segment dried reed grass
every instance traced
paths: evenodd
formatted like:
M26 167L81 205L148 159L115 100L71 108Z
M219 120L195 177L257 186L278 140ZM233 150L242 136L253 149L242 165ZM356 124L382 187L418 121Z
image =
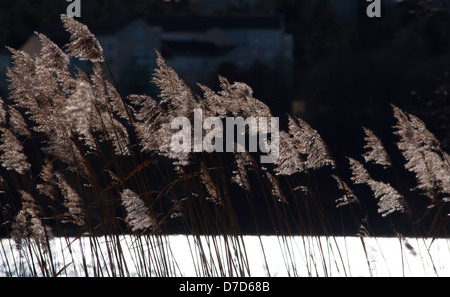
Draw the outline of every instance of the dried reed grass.
M247 85L220 77L221 90L216 92L203 85L201 96L195 94L158 53L157 61L158 67L152 80L160 89L160 98L154 99L146 95L122 96L115 81L106 81L104 71L110 71L100 44L86 26L63 14L61 20L71 39L63 50L41 33L36 33L42 44L41 54L34 59L24 52L12 49L12 66L8 71L10 94L6 101L0 100L0 115L2 180L1 216L4 234L13 238L24 257L38 256L28 260L35 274L58 275L62 272L51 266L52 258L48 243L54 233L61 237L89 236L90 246L82 251L96 259L97 266L92 270L84 269L86 275L107 276L128 276L127 263L123 256L119 235L130 234L136 237L133 246L134 263L142 275L174 275L179 268L172 258L167 237L174 222L182 229L177 231L194 236L190 253L195 259L197 275L216 276L247 276L249 271L242 229L233 184L241 188L239 194L248 216L252 218L256 235L261 236L261 225L278 236L288 269L293 275L297 275L296 262L291 256L297 242L292 242L292 235L326 235L329 241L324 246L306 241L300 244L326 250L333 240L333 229L325 209L317 172L324 169L338 183L336 188L343 196L333 200L339 209L350 208L361 241L371 233L370 221L363 203L339 173L338 165L318 132L301 119L288 116L288 131L280 131L279 159L275 163L262 166L248 151L235 153L230 161L224 153L175 152L170 148L172 118L182 116L192 119L194 109L202 109L206 116L273 117L267 105L253 97L251 88ZM404 168L416 176L418 191L430 199L429 208L435 208L432 225L436 234L445 229L445 206L450 198L450 157L440 147L439 142L421 120L393 106L396 123L394 132L399 138L397 145L406 161ZM353 184L368 186L377 200L378 211L384 218L399 213L411 213L407 204L407 197L387 182L375 180L363 164L353 158L349 158ZM387 169L394 166L380 139L371 130L365 128L364 160ZM92 62L91 72L86 73L79 69L72 69L70 60L75 58ZM329 264L322 251L323 260L309 259L307 265L320 262L326 272ZM106 237L106 250L100 250L98 234Z

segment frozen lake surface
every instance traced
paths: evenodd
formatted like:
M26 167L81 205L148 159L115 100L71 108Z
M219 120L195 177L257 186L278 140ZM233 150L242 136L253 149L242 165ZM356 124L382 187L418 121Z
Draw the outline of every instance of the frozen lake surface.
M448 239L398 238L362 238L356 237L262 236L226 237L173 235L175 236L140 236L57 238L51 240L50 253L41 251L35 243L19 252L13 240L2 238L0 254L0 276L44 276L46 272L64 276L228 276L381 276L446 276L450 276L450 249Z

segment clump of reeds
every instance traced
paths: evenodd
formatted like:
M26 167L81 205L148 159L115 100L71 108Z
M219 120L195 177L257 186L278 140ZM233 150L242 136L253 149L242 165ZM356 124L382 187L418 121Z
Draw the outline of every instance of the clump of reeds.
M268 106L254 97L248 85L219 77L221 90L217 92L201 85L202 95L195 94L158 53L157 61L158 67L152 80L161 90L159 98L152 98L146 95L124 95L119 92L110 70L100 44L86 26L63 14L64 27L70 34L70 42L62 49L42 34L36 32L42 44L41 54L34 58L22 51L12 49L12 66L8 71L10 94L6 102L0 101L2 187L1 212L3 233L13 237L19 250L26 251L25 245L38 247L42 251L39 263L51 262L50 241L53 235L69 238L73 236L89 236L92 248L84 252L93 254L99 264L94 275L127 275L127 264L122 253L119 235L132 234L136 237L135 264L142 275L176 275L176 262L171 256L168 237L174 224L182 227L176 230L197 237L194 248L201 256L196 260L198 275L249 275L246 253L237 205L245 205L256 235L261 235L261 224L272 233L280 237L280 246L286 254L286 266L292 275L296 275L296 260L289 257L295 245L290 235L320 235L333 236L333 227L328 218L316 173L325 170L335 180L342 197L333 199L338 207L351 207L357 231L361 237L370 235L370 220L363 204L339 173L337 164L326 144L317 131L301 119L288 116L288 131L280 131L279 157L274 164L260 164L254 154L247 151L231 154L177 151L171 149L171 137L175 132L169 125L175 117L194 118L193 109L202 109L204 115L224 119L228 116L273 118ZM450 156L441 149L437 140L419 119L394 107L395 132L399 137L398 146L406 161L405 168L416 175L418 190L430 199L430 208L438 207L433 223L440 232L445 224L437 224L450 195ZM375 180L363 164L349 157L353 183L368 186L377 202L379 213L386 218L396 213L410 213L406 195L387 182ZM382 166L384 170L394 167L381 142L371 130L365 129L367 150L363 155L366 162ZM226 249L210 248L218 252L214 255L206 253L203 244L214 247L223 241L216 239L217 234L224 237ZM74 59L90 61L93 65L88 72L71 66ZM40 269L44 275L57 275L62 271L42 264ZM98 235L106 236L107 251L98 251ZM212 235L205 243L200 235ZM108 263L109 268L100 268L101 263ZM327 264L324 257L322 264L326 272ZM232 189L235 184L242 190Z

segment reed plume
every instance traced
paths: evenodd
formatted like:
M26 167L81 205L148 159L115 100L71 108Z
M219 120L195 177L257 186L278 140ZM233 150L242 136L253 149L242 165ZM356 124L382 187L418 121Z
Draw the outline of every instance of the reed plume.
M132 103L137 107L135 115L136 115L137 121L135 124L143 151L152 152L159 152L163 153L164 147L168 145L164 143L169 141L167 134L170 131L168 126L169 118L166 112L157 101L146 95L132 95L128 97Z
M18 106L28 110L35 108L36 102L33 95L34 83L34 78L36 70L36 65L30 55L22 51L13 49L9 47L6 48L12 53L11 60L11 67L8 67L7 72L7 78L8 76L10 94L8 99L16 103Z
M237 184L242 188L247 191L250 191L250 183L247 171L247 167L252 165L253 164L253 160L250 154L247 152L239 153L241 152L238 152L234 153L235 160L235 164L236 168L233 172L232 181L233 182Z
M278 158L274 165L275 165L274 171L278 175L290 175L301 172L305 171L306 167L305 162L302 155L297 142L302 143L299 138L291 137L288 133L284 131L280 131L279 136L280 141L279 145Z
M12 230L11 235L15 242L19 251L23 250L22 249L23 242L31 238L45 250L43 251L48 251L49 248L47 240L53 236L52 232L43 224L39 216L39 209L33 197L27 191L20 191L22 207L17 215L16 215L14 223L12 225Z
M0 97L0 161L7 175L0 179L2 213L14 212L4 224L20 250L33 241L45 249L53 231L43 223L48 221L60 229L60 223L72 222L76 231L84 230L92 234L103 232L107 238L107 258L124 273L127 269L116 235L131 231L138 246L134 251L139 262L150 254L154 256L151 261L143 260L139 264L141 271L150 271L157 263L160 275L170 274L171 268L167 260L170 249L159 234L170 231L171 222L180 223L186 233L194 236L203 267L195 267L199 275L235 274L246 275L245 247L241 246L241 229L239 217L252 216L256 232L260 236L259 221L270 221L286 251L286 264L296 273L295 262L289 263L291 238L286 236L299 232L303 234L332 234L333 223L326 212L321 194L331 189L321 183L323 177L318 171L326 166L331 172L341 196L328 198L338 207L357 205L364 214L355 220L360 237L369 236L369 218L363 210L363 202L338 173L338 165L321 135L302 119L288 115L287 131L279 131L279 146L275 149L279 157L273 164L261 164L254 156L266 151L249 152L233 142L235 150L232 155L193 150L193 143L185 151L172 149L172 139L181 132L170 126L175 118L183 118L192 123L195 110L201 110L204 117L217 117L221 121L228 117L265 118L268 124L275 120L269 107L254 96L251 87L242 82L231 82L219 76L220 90L216 91L199 84L202 93L200 97L166 64L162 55L157 53L157 68L151 81L160 89L159 98L133 94L123 97L116 82L107 80L109 68L99 42L87 27L65 14L61 18L65 29L70 33L70 41L63 50L44 35L36 33L42 45L39 55L32 57L25 52L9 48L12 54L12 64L7 73L10 84L10 93L5 103ZM399 138L397 145L406 161L405 168L415 174L419 190L432 200L431 206L450 201L450 156L440 148L439 142L420 119L393 106L396 121L394 132ZM363 164L349 157L352 182L368 186L377 202L378 212L384 217L407 211L406 200L390 183L375 180ZM365 128L364 161L386 167L394 167L382 142L370 129ZM226 250L224 257L215 237L208 244L216 248L217 255L207 254L199 238L202 232L224 234ZM241 132L247 136L270 132L260 122ZM70 67L71 58L88 61L92 67L87 71ZM98 250L98 238L92 236L92 253L100 264L105 251ZM240 200L247 201L250 213L236 214L234 208ZM220 261L217 267L207 261L215 257ZM159 236L140 236L148 231ZM237 184L236 192L231 191L230 184ZM123 220L129 228L123 232ZM307 195L297 195L298 189ZM267 137L272 141L275 133ZM97 266L96 274L103 269Z
M382 216L386 216L391 214L395 212L405 212L407 208L406 203L403 196L389 184L379 181L374 180L369 173L360 162L352 158L348 158L352 172L352 181L356 184L365 184L369 186L373 193L375 198L378 199L378 211Z
M39 193L48 197L52 199L52 200L56 200L56 191L57 183L55 177L55 173L54 171L52 162L47 159L42 167L41 171L38 176L42 179L43 183L36 184L36 188Z
M440 148L440 144L436 137L428 130L423 122L413 115L407 114L397 107L393 106L394 113L397 123L393 128L395 129L394 133L400 137L397 145L406 161L405 168L416 175L417 187L421 192L432 200L432 204L438 203L439 193L450 194L450 184L449 179L450 165L446 157L446 153Z
M85 226L85 212L83 208L81 198L78 194L67 181L64 176L60 173L56 173L55 175L57 179L58 183L57 184L61 191L64 198L64 205L68 210L69 217L70 217L72 222L77 225L82 227Z
M218 97L216 96L211 97L209 101L214 111L216 106L218 111L224 111L223 105L226 104L227 113L229 113L236 117L241 116L245 118L248 117L254 117L256 118L260 117L271 118L272 114L268 106L261 101L253 97L253 91L247 84L240 82L235 82L231 84L226 78L219 76L221 89Z
M279 183L276 177L273 176L273 175L268 172L265 172L266 176L270 183L272 189L271 190L272 195L280 202L286 203L288 202L285 196L284 195Z
M6 114L7 116L7 112L5 108L5 103L2 97L0 95L0 125L5 125L7 121Z
M94 151L96 147L94 137L92 133L92 115L95 111L93 106L94 94L91 85L81 79L78 84L75 92L67 100L66 108L63 111L63 115L67 120L68 127L78 135L79 140L83 141Z
M16 136L7 129L0 126L0 130L2 134L1 136L0 153L1 151L0 159L2 166L9 170L13 170L20 174L23 174L29 170L30 170L31 166L23 150L23 147L21 143L16 137Z
M366 143L364 147L367 151L363 155L366 162L371 162L382 166L386 168L392 166L391 161L381 141L373 132L373 131L367 128L363 127L364 131L366 135L364 139Z
M331 155L327 146L317 131L311 128L311 126L301 119L292 117L289 117L289 133L293 138L293 142L296 148L301 155L305 156L304 166L308 169L316 170L325 166L329 166L332 168L336 167L335 161Z
M208 195L207 200L209 200L219 205L223 205L223 199L217 184L213 179L213 178L210 173L210 171L206 164L202 161L200 163L200 177L202 182L206 188Z
M26 122L25 121L22 115L18 110L13 107L9 107L8 114L9 112L9 124L13 133L17 135L22 136L28 137L31 136L31 133Z
M69 76L63 75L68 73L70 59L68 55L62 51L60 47L43 34L35 32L39 39L41 43L41 50L39 55L37 64L41 65L58 75L61 81Z
M70 39L70 43L66 46L69 56L77 58L81 60L88 60L92 62L103 62L105 59L101 45L95 37L90 31L87 26L77 21L73 18L64 14L60 16L64 26L64 27L71 35Z
M160 104L167 104L167 112L170 118L179 117L185 117L192 119L193 110L201 108L192 91L183 80L179 78L178 74L171 68L167 66L161 54L157 53L157 63L158 67L153 78L153 82L160 88Z
M122 205L123 205L126 211L126 221L129 226L133 232L146 230L150 230L157 231L159 227L155 218L151 215L149 210L142 199L134 192L129 189L125 189L121 194Z
M348 185L345 181L344 181L338 176L334 174L330 175L336 180L338 188L343 192L343 196L335 200L336 204L336 208L337 207L347 206L351 204L356 203L360 204L360 202L358 198L353 191Z

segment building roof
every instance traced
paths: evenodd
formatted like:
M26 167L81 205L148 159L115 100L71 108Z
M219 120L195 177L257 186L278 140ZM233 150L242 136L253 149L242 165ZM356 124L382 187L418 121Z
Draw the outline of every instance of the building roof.
M81 22L87 25L89 29L94 35L98 36L118 33L122 29L126 27L129 24L136 20L122 21L103 21L83 22L81 19L80 23ZM51 40L57 44L61 46L68 42L70 38L70 34L64 29L62 22L55 22L42 27L37 30L36 31L45 35Z
M221 46L233 46L237 44L237 41L231 36L222 30L217 28L212 28L203 34L197 37L196 40L200 42L209 43L216 44L214 45Z
M150 25L162 27L164 31L168 32L175 31L181 32L184 31L205 31L212 28L229 29L237 29L241 28L254 29L280 29L282 26L282 16L153 16L146 19Z
M157 27L161 28L163 32L201 32L206 33L197 41L219 45L231 46L233 43L232 37L228 36L223 30L230 29L282 29L283 24L283 20L281 16L167 16L155 15L144 20L151 26ZM84 22L95 36L118 34L117 33L136 20L120 21L114 19L109 21L104 21ZM45 35L54 42L60 46L62 46L68 42L70 37L69 33L65 31L61 22L47 25L36 31Z
M194 40L190 41L164 41L163 45L165 50L171 55L176 54L181 54L187 56L203 56L201 57L210 56L221 56L226 54L233 50L234 46L218 46L215 44L207 42L201 42Z

